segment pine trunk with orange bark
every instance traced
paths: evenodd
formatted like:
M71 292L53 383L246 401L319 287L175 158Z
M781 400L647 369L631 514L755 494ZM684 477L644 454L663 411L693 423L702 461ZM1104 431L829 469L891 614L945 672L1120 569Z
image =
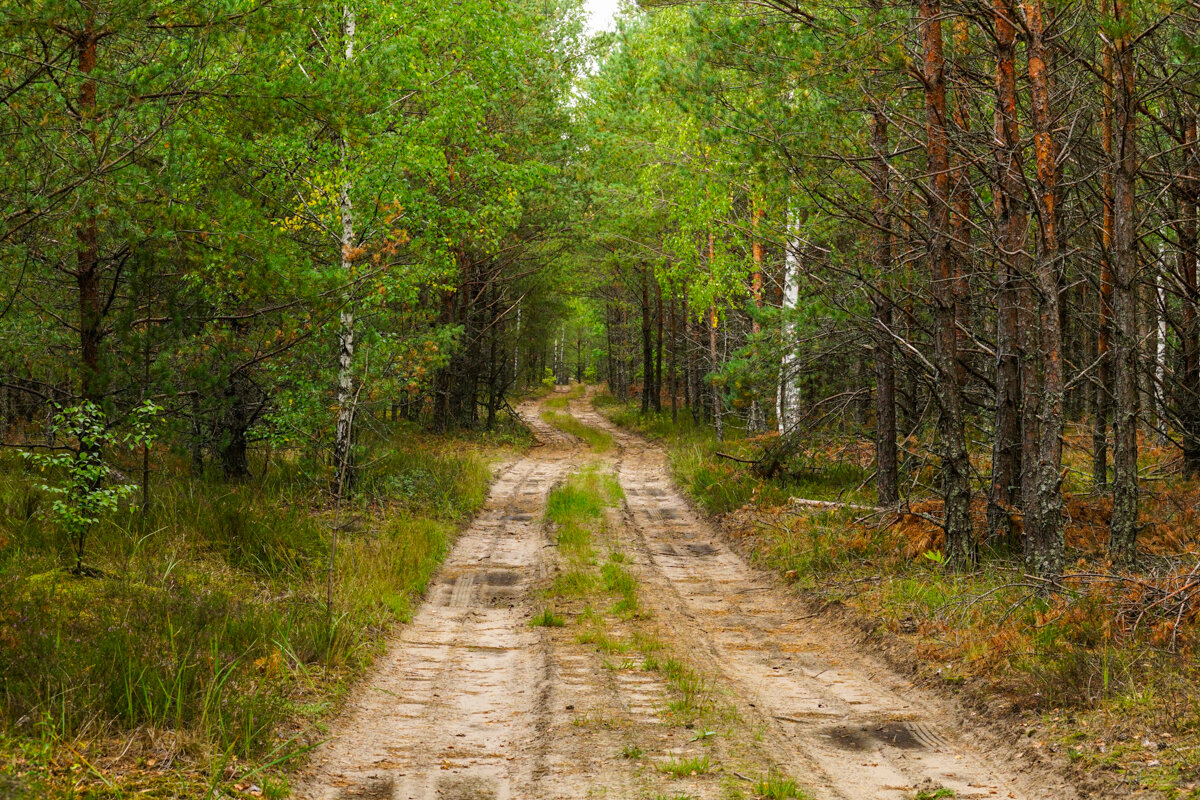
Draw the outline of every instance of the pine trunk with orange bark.
M935 351L935 388L939 410L940 468L944 506L945 556L949 565L960 570L972 567L977 559L977 550L970 514L970 466L966 446L963 410L963 395L958 366L956 310L956 290L961 279L955 267L950 228L952 189L947 117L946 87L940 0L922 0L919 9L923 56L922 80L925 98L927 167L929 175L928 210L928 255L931 277L930 285L933 304Z
M1028 569L1038 575L1054 579L1061 574L1064 555L1061 482L1064 389L1059 277L1057 182L1058 171L1056 143L1054 139L1044 36L1044 16L1041 0L1024 0L1023 11L1029 38L1028 69L1036 164L1035 196L1038 221L1037 245L1033 270L1037 301L1038 341L1041 366L1036 452L1025 451L1024 469L1028 471L1035 466L1033 492L1023 497L1025 508L1025 550ZM1027 391L1024 396L1028 405L1039 395ZM1024 440L1032 445L1034 438L1027 431Z
M1011 537L1014 533L1010 511L1020 503L1021 446L1021 397L1018 331L1018 285L1023 272L1027 219L1023 196L1023 169L1016 109L1017 103L1015 54L1016 33L1014 11L1006 0L994 0L993 11L995 32L996 90L995 133L998 182L995 200L999 250L996 340L995 435L987 518L989 536Z

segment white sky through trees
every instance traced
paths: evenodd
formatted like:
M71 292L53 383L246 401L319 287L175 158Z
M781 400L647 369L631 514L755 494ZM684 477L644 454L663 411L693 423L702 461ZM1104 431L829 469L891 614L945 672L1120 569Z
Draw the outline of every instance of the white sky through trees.
M586 31L589 36L603 30L612 30L614 26L614 18L618 10L619 0L585 0L585 6L588 16Z

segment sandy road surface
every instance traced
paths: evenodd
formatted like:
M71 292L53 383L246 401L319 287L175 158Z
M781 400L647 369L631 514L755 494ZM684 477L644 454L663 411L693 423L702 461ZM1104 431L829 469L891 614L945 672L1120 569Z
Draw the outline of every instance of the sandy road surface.
M622 798L751 796L750 770L787 772L814 797L844 800L905 800L921 788L946 787L958 798L1068 799L1080 796L1060 780L1022 767L1019 754L966 723L957 713L857 649L843 633L827 629L771 580L746 565L694 511L670 481L662 449L615 428L580 400L571 409L582 422L612 432L617 448L599 457L539 420L536 406L521 410L544 444L501 470L481 516L461 535L411 624L404 627L314 757L296 796L313 800L376 798L391 800L549 800L598 797ZM666 710L673 691L658 672L617 664L564 628L533 628L528 621L543 605L540 590L559 565L543 520L546 495L572 471L597 459L617 476L627 498L606 547L624 551L656 633L677 656L705 675L728 708L729 725L710 744ZM721 765L710 774L670 778L655 767L665 760L710 752Z

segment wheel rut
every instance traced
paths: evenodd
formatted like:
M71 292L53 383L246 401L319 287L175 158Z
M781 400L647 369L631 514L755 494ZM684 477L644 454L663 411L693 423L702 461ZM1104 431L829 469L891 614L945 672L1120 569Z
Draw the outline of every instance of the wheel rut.
M550 667L540 635L528 626L531 592L543 575L544 534L541 521L546 491L564 477L578 457L565 440L529 419L531 425L549 444L502 470L480 515L458 538L412 622L403 628L377 663L373 677L349 704L327 742L314 754L312 775L305 778L296 795L314 800L459 798L505 800L526 798L539 760L538 721L546 701Z
M863 651L842 632L820 624L789 592L747 564L693 508L671 482L663 449L616 427L598 413L581 407L575 413L584 423L608 430L621 451L614 464L626 496L628 524L641 548L642 583L662 593L655 599L677 642L688 642L699 659L705 659L752 715L761 716L778 757L817 797L841 800L910 800L919 788L949 788L957 798L1016 798L1020 800L1066 800L1080 795L1059 778L1022 771L1020 755L979 732L964 729L943 701L917 688Z
M916 688L865 653L841 631L824 625L773 580L747 565L672 486L662 449L613 426L582 401L571 404L575 417L612 434L618 447L602 457L590 456L577 440L545 424L532 404L519 410L543 444L501 469L482 513L458 538L412 622L401 629L312 758L294 796L308 800L456 800L571 800L591 797L638 798L685 795L708 800L747 790L745 770L784 770L821 800L911 800L917 789L946 787L959 798L1070 799L1079 795L1054 777L1022 770L1018 753L964 723L941 700ZM675 692L660 673L630 662L639 656L606 655L584 642L577 627L531 627L530 620L546 603L542 591L560 564L544 520L546 495L571 472L597 459L614 472L625 493L624 507L614 515L610 540L597 544L601 553L619 552L636 580L647 618L636 623L607 614L613 636L629 638L630 625L651 626L672 653L711 677L739 719L711 741L666 709ZM669 778L658 768L668 759L706 753L718 757L717 774Z

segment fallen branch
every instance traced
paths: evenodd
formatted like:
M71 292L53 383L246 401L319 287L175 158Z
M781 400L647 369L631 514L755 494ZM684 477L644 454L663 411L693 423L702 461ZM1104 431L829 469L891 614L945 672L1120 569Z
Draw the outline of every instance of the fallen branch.
M754 459L746 459L729 454L717 451L714 455L743 464L756 465L761 462Z
M789 505L795 506L830 509L849 509L861 511L878 512L885 512L891 510L879 507L864 505L838 501L827 501L807 499L803 498L792 497L788 501Z

